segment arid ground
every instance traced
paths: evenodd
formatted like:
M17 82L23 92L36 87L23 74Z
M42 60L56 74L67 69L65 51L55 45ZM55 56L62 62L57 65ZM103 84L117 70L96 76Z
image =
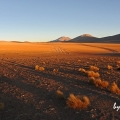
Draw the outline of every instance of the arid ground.
M89 79L88 76L80 72L78 68L83 68L88 71L90 65L99 67L100 79L110 82L108 83L116 82L119 88L120 86L120 70L118 70L116 65L120 63L120 44L94 43L95 44L89 43L34 43L26 43L4 42L0 42L0 102L4 103L4 107L0 111L0 120L120 120L120 108L117 112L117 109L112 109L115 102L118 107L120 106L120 95L112 93L106 89L102 89L93 85L88 82ZM87 96L90 100L90 105L86 109L82 109L78 110L70 108L66 103L67 99L72 92L74 95ZM56 93L57 89L64 93L65 99L61 99L57 98ZM38 65L46 69L42 71L35 70L35 65ZM114 68L109 70L107 67L109 65ZM58 72L53 72L54 69L58 69Z

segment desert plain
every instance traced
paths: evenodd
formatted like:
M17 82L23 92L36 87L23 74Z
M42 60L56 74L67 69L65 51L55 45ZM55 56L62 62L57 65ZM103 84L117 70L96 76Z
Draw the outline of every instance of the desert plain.
M100 43L37 43L29 43L25 42L21 43L17 42L0 42L0 102L4 104L4 106L0 111L0 120L120 120L120 109L114 108L114 102L119 108L120 104L120 95L110 92L107 88L103 88L97 87L89 82L89 78L87 74L84 74L78 70L82 68L88 71L90 66L96 66L99 68L98 72L100 75L100 79L106 81L111 85L114 81L120 88L120 71L117 66L120 66L120 44ZM71 93L75 95L83 96L87 96L89 98L90 102L89 106L84 109L74 109L68 106L66 102L68 98ZM59 99L56 94L57 89L64 93L64 99ZM44 71L35 70L36 65L44 68ZM112 69L108 69L108 65L112 66Z

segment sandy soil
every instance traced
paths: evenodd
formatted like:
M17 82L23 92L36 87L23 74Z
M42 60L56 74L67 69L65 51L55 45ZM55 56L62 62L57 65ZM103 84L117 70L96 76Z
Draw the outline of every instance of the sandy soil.
M0 110L0 120L120 120L120 110L116 111L113 107L115 101L119 107L120 105L120 96L112 93L106 90L98 88L88 83L88 76L81 74L77 69L82 68L88 70L90 65L95 65L100 68L99 72L102 80L106 80L110 83L116 81L120 88L120 72L116 68L116 62L120 60L120 44L91 44L87 43L83 44L71 43L17 43L6 42L8 43L1 42L0 45L0 102L3 102L5 106L3 110ZM85 95L89 97L91 105L87 109L83 110L76 110L69 108L66 104L66 100L71 92L76 95ZM62 90L65 95L65 100L61 100L56 97L56 89ZM41 72L35 70L35 65L43 66L46 70ZM107 67L108 64L113 66L114 70L108 70ZM59 71L56 73L52 72L56 67ZM77 61L81 59L81 62Z

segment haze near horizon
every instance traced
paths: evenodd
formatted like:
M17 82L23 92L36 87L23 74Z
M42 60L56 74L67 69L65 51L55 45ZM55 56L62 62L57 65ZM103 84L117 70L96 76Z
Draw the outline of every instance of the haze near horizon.
M0 15L1 13L0 25L1 29L0 30L0 40L14 41L18 41L43 42L54 40L61 36L67 36L71 38L74 38L80 35L85 34L90 34L96 37L102 37L114 35L120 33L120 17L119 13L120 9L120 2L119 0L113 1L104 0L98 1L94 0L88 1L90 0L74 0L76 1L70 0L71 1L63 0L59 1L55 0L47 1L49 0L37 0L31 1L33 0L17 1L13 0L9 1L10 0L6 0L4 1L0 1Z

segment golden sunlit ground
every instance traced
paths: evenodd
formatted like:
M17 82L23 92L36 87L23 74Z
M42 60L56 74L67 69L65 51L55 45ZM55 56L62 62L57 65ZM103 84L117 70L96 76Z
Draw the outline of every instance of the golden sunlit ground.
M0 42L0 102L4 104L4 108L0 107L0 120L120 120L120 110L114 109L113 108L114 103L116 102L116 105L120 106L120 97L119 92L113 93L111 85L114 81L118 86L118 92L120 87L120 72L119 68L120 64L120 44L94 43L31 43L4 42L3 42ZM90 102L87 107L85 105L85 109L82 109L80 105L77 107L73 104L74 102L79 104L80 100L77 101L77 98L72 104L67 101L70 94L73 94L77 96L87 96ZM96 87L96 82L92 84L88 80L92 79L96 80L101 79L100 81L107 81L109 85L107 87L100 83ZM95 66L98 68L91 67L96 74L97 71L100 76L97 78L94 77L92 72L92 78L88 77L89 71L90 66ZM56 92L57 90L61 90L57 93L59 97L57 97ZM82 104L85 103L83 99ZM75 108L81 108L76 110ZM69 98L71 100L73 99ZM71 107L74 106L74 108Z

